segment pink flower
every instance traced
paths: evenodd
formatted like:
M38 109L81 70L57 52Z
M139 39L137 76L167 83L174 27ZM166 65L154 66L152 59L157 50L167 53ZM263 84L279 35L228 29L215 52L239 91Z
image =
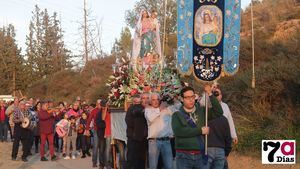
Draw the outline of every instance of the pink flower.
M138 90L136 89L132 89L130 93L131 97L132 96L136 94L138 94Z

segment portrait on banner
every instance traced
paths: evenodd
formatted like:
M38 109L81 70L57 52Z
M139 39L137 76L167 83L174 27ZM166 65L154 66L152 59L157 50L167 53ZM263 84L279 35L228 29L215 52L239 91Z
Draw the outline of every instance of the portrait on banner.
M213 47L219 44L222 38L222 27L223 25L222 12L217 6L205 5L200 7L197 11L195 15L194 24L194 38L196 42L199 46L209 47Z

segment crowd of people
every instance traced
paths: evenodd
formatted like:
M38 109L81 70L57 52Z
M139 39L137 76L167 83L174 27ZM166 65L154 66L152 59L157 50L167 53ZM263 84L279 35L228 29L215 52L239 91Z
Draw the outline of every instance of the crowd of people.
M196 94L194 89L188 86L183 88L178 98L174 98L171 102L164 102L158 93L145 93L133 96L133 104L128 110L126 114L127 134L128 139L127 152L127 159L126 168L131 169L141 169L146 168L155 169L159 168L170 169L174 168L173 161L176 160L176 168L181 169L224 169L228 168L227 158L231 150L232 144L237 144L238 142L235 128L230 111L227 104L222 101L222 94L219 84L211 85L204 85L204 94L200 97ZM206 104L208 113L208 126L205 125L205 120ZM205 135L207 135L207 148L205 148Z
M132 97L132 103L127 110L125 120L126 124L127 144L121 141L121 159L119 167L129 169L141 169L148 168L153 169L162 168L169 169L174 168L173 163L175 159L177 169L219 169L228 168L227 159L233 145L238 143L236 131L228 105L222 101L222 93L219 85L205 85L204 90L208 99L206 101L204 93L200 98L192 87L184 87L179 96L171 101L163 101L158 93L147 93L137 94ZM28 157L34 153L40 153L40 161L54 161L60 158L66 160L92 156L92 167L111 168L113 164L111 148L111 122L108 102L104 99L97 100L95 104L88 105L77 97L75 102L69 105L65 102L60 102L56 105L52 100L26 99L16 98L11 102L0 101L0 141L8 141L8 132L13 143L11 156L13 161L17 159L20 141L22 145L22 161L26 162ZM205 127L205 101L208 105L208 126ZM207 150L204 138L206 134L208 139Z
M80 158L86 158L86 156L92 156L93 167L104 168L105 164L108 168L112 166L111 157L106 157L104 156L112 154L110 153L104 153L110 150L110 147L106 145L105 139L110 137L110 118L106 116L108 108L106 104L105 100L97 100L96 104L92 104L88 105L79 98L78 96L75 102L69 105L65 102L59 102L55 107L55 103L51 100L28 99L15 97L13 101L5 103L4 101L0 101L0 106L1 110L0 115L0 133L2 142L8 142L7 134L10 133L10 139L13 143L11 156L13 161L17 160L20 141L22 144L22 161L27 162L27 158L34 153L40 153L40 161L49 161L48 157L50 154L50 161L54 161L58 159L58 154L60 154L62 158L66 160ZM97 157L99 157L99 161L98 163ZM47 153L46 149L50 151Z

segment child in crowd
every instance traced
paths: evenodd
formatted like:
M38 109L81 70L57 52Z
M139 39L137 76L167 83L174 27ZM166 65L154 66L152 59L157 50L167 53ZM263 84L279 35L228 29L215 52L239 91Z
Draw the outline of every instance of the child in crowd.
M90 151L89 153L90 145L90 137L85 135L84 136L84 132L86 129L87 120L87 116L86 112L84 112L81 114L81 118L79 120L78 131L78 135L81 141L81 144L82 154L81 158L85 158L87 156L85 155L91 156Z
M60 120L65 122L67 119L68 121L67 125L64 125L64 128L67 128L66 134L63 137L63 143L64 141L63 150L63 156L66 156L63 158L67 160L71 157L73 158L71 159L76 159L75 152L76 154L76 136L77 130L76 121L76 117L73 115L72 114L69 118L67 114L66 113L63 120ZM60 121L59 123L56 125L60 125ZM70 151L71 149L72 147L72 151Z
M67 143L68 132L70 127L70 123L68 117L68 115L66 114L64 114L64 118L57 123L56 126L56 132L61 139L62 137L63 143L63 156L65 159L66 155Z

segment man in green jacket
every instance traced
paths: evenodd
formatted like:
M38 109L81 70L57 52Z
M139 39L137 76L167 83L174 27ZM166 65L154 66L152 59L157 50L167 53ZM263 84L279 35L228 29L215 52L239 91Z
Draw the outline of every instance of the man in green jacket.
M183 105L179 110L173 114L172 119L172 127L175 137L176 160L176 164L178 169L201 169L205 168L203 157L205 153L204 150L204 139L201 137L209 133L209 127L205 127L205 106L195 101L195 93L193 87L186 87L181 90L181 94ZM212 90L209 85L205 85L204 90L209 97L208 121L209 120L222 116L223 113L222 108L219 103L215 96L212 95Z

